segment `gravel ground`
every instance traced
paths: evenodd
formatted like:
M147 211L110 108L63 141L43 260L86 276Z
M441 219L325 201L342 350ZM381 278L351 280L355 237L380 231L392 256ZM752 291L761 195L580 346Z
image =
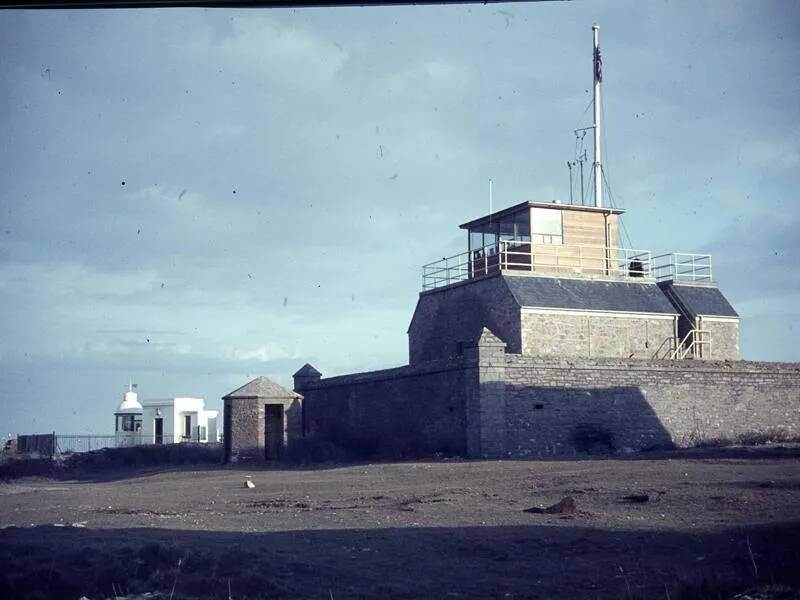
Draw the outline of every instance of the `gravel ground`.
M724 592L776 581L793 582L800 570L800 452L763 449L759 451L721 451L655 456L648 459L548 461L441 461L363 464L307 469L241 467L118 472L98 480L64 481L26 479L0 485L0 597L112 598L130 592L160 592L178 598L469 598L664 598L693 597L704 586ZM576 511L568 514L536 514L525 509L550 506L568 495L575 500ZM244 488L247 475L256 487Z

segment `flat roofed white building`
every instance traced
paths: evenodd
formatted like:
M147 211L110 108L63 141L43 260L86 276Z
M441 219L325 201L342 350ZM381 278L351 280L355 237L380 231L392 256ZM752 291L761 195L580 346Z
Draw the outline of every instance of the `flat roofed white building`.
M115 412L115 429L116 443L117 447L145 444L166 444L187 442L202 443L215 443L220 441L217 410L206 410L204 398L179 397L139 400L135 385L130 385L121 403Z
M143 444L159 444L189 442L219 442L217 422L218 410L206 410L204 399L189 397L174 397L170 398L142 400L142 407L143 411L141 432Z

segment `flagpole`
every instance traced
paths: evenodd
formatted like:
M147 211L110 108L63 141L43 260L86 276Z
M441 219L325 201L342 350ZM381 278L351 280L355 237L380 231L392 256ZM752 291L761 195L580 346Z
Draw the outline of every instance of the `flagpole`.
M594 192L595 206L599 208L602 207L602 172L600 138L601 133L600 114L600 86L602 79L602 63L599 46L599 26L595 23L592 28L593 32L593 55L594 89L593 103L594 107Z

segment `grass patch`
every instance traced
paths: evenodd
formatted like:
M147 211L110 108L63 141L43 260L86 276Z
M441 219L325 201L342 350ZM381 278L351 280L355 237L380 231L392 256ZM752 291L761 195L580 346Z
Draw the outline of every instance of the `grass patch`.
M800 435L794 434L784 428L776 427L759 431L745 432L732 437L719 437L707 438L698 433L693 434L690 439L690 443L692 447L703 448L719 448L737 445L740 446L757 446L770 444L787 443L800 443Z
M90 474L116 470L125 467L150 467L174 465L222 464L223 450L221 444L202 444L182 443L178 444L138 446L119 448L107 448L89 452L75 453L51 459L10 456L4 457L0 463L0 480L9 480L26 477L79 478Z

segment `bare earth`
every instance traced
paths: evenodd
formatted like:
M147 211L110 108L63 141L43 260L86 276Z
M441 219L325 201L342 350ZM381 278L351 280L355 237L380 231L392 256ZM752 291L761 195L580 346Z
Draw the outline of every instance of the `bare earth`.
M287 469L248 467L122 472L98 481L21 480L0 485L0 598L104 598L129 592L159 591L177 598L387 598L677 598L687 586L711 583L786 581L800 573L800 464L797 449L700 453L650 459L558 461L443 461L364 464L312 469ZM551 505L566 496L574 497L578 512L568 515L531 514L523 509ZM648 494L648 502L623 501L630 494ZM243 488L244 476L251 475L255 489Z

